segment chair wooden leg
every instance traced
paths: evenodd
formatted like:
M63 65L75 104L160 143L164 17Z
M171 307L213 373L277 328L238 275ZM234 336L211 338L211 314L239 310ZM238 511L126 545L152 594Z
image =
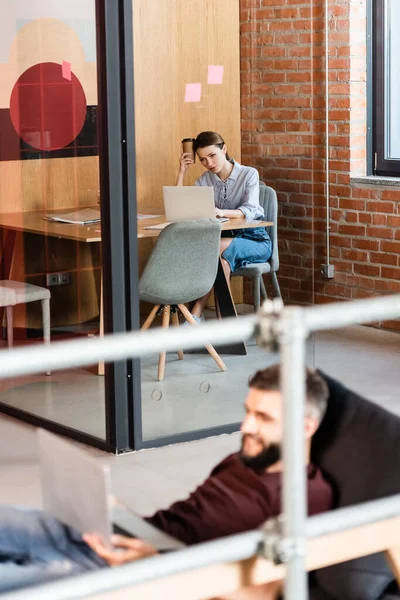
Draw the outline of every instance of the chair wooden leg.
M253 277L253 304L255 312L258 312L260 308L261 301L260 297L261 279L261 275L258 275Z
M179 327L179 319L178 312L175 310L171 315L171 319L174 326ZM178 350L178 356L179 360L183 360L184 356L184 354L182 350Z
M165 368L166 356L166 352L162 352L159 356L158 375L158 381L162 381L164 378ZM171 309L170 305L165 305L163 310L162 321L162 328L169 328L170 316L170 309Z
M155 318L160 307L160 305L155 305L157 306L154 306L146 320L141 328L141 330L147 330L151 325Z
M272 272L271 274L272 282L275 294L276 297L281 298L282 298L279 284L277 277L276 272Z
M50 344L50 299L41 300L42 313L43 329L44 344ZM46 371L46 375L51 375L51 371Z
M7 339L8 347L12 347L13 345L13 306L7 306L6 308L7 330Z
M212 345L205 345L206 349L213 358L217 364L219 368L223 371L228 371L226 366ZM179 304L178 306L180 310L187 322L188 322L192 325L197 325L191 314L188 310L184 304Z

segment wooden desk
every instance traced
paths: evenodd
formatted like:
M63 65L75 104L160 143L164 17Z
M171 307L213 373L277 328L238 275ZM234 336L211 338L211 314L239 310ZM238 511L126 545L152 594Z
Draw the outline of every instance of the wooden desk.
M33 211L35 212L11 213L0 214L0 228L9 230L12 234L11 239L6 241L12 245L17 231L72 240L84 243L101 243L100 223L89 225L76 225L52 222L42 218L49 211ZM214 291L219 307L222 318L237 316L235 305L220 262L214 287ZM272 226L272 222L242 219L231 219L220 224L222 231L230 231L239 229ZM149 225L157 225L165 222L165 215L154 218L138 220L138 239L157 238L162 230L146 229ZM221 349L221 353L243 355L247 354L246 346L243 342L225 346ZM101 288L100 315L100 332L102 333L103 320L102 309L102 285ZM5 266L5 277L10 278L11 264ZM102 369L99 367L99 374L103 374ZM59 212L69 212L68 209Z
M85 225L78 225L59 223L49 221L43 218L49 211L34 211L32 212L6 213L0 214L0 228L27 233L31 233L60 238L87 243L96 242L101 242L100 223L93 224L89 226ZM57 212L69 212L67 210Z
M220 223L222 231L229 231L239 229L261 227L272 226L273 222L243 219L231 219L228 221ZM146 227L160 224L165 222L165 217L164 215L154 218L138 220L138 239L154 237L158 237L161 231L162 230L152 230L146 229ZM0 228L1 226L1 214L0 216Z
M51 222L43 218L49 211L34 211L32 212L6 213L0 214L0 228L66 239L87 243L101 242L101 230L100 223L89 225L77 225L62 223ZM222 231L228 231L238 229L271 226L272 222L242 219L230 219L229 221L221 223L221 227ZM150 230L145 228L149 226L160 224L165 222L165 215L158 217L138 220L138 239L150 238L159 236L161 230ZM59 213L72 212L73 209L65 209ZM56 210L51 214L56 214Z

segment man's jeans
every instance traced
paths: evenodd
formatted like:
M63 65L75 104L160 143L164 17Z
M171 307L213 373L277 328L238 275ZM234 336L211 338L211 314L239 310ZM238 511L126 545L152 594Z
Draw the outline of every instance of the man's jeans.
M105 566L105 562L101 559L84 543L79 534L41 511L0 505L0 593L16 588L31 585L44 583L56 579L98 569Z

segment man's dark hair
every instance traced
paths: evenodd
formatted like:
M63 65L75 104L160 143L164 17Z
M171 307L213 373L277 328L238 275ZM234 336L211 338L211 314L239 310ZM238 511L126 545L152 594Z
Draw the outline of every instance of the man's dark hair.
M321 421L326 409L329 392L327 384L324 379L313 370L305 368L306 384L306 409L308 414ZM249 387L265 391L276 391L280 389L280 365L277 364L258 371L249 378Z

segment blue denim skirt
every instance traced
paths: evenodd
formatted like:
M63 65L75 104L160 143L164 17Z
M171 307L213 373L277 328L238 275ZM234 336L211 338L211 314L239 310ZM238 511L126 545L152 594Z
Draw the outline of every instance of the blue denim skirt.
M272 254L272 242L265 228L259 227L260 228L232 230L233 239L231 243L221 256L230 264L231 273L249 264L267 262L270 258Z

